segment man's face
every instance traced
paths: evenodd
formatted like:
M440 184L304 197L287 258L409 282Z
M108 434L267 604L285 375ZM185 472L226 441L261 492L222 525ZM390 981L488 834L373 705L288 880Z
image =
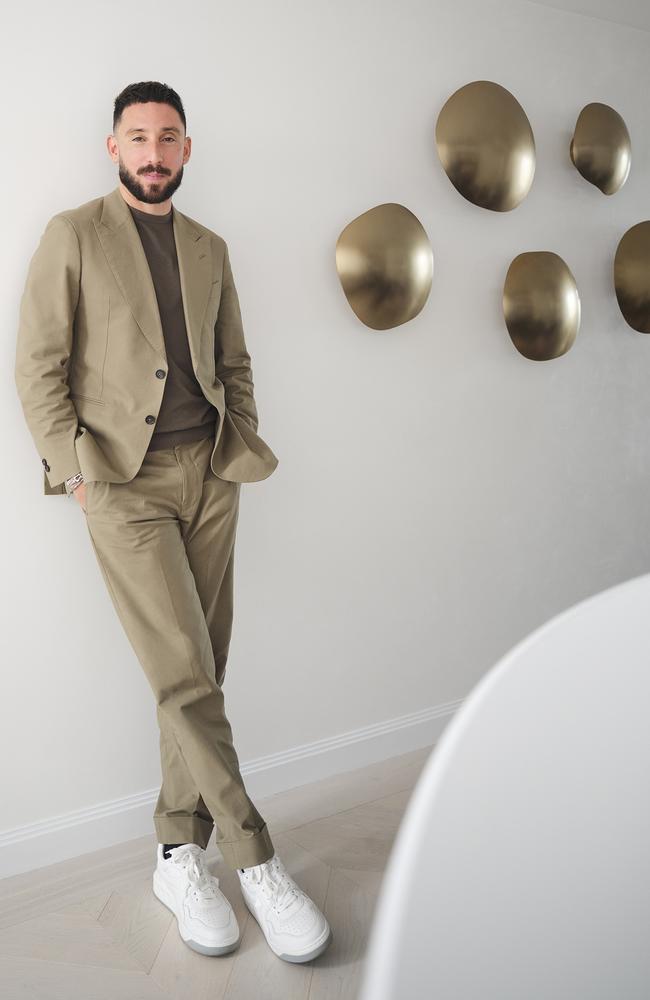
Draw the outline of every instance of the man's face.
M190 159L191 140L184 135L183 124L177 111L171 105L155 102L132 104L125 108L115 134L107 139L108 148L113 161L119 163L119 180L137 201L156 205L169 199L181 184L184 164Z

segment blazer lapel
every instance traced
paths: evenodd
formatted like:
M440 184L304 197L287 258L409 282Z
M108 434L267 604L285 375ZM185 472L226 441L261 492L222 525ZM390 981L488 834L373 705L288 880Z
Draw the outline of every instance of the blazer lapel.
M172 206L174 231L181 289L188 340L195 373L198 374L200 340L204 317L212 289L212 256L209 235L198 231L192 224L190 220Z
M104 197L101 217L95 228L110 267L140 329L153 348L166 358L164 339L156 296L149 266L138 231L128 206L117 186L110 194ZM212 269L210 246L207 235L199 232L186 217L172 206L173 227L177 253L181 289L188 340L194 368L197 373L202 322L211 291Z

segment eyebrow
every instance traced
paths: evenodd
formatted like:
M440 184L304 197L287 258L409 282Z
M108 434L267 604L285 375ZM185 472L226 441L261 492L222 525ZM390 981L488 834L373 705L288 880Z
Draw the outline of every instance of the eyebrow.
M161 132L174 132L180 135L180 129L171 125L170 127L165 127L160 129ZM126 134L133 132L144 132L147 130L143 128L131 128L127 130Z

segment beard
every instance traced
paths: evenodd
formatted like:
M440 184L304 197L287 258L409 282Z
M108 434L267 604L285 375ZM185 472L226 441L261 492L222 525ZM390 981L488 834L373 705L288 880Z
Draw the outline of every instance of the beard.
M167 200L177 190L181 183L183 175L183 166L175 176L168 179L164 178L153 183L147 180L140 181L138 177L129 172L120 159L119 164L119 178L122 183L135 198L144 203L157 204Z

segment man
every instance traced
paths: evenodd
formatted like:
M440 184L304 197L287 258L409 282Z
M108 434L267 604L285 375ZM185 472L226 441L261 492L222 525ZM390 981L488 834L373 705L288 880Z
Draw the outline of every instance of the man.
M325 916L289 875L274 849L266 824L246 793L225 710L222 686L231 635L234 549L241 483L267 479L279 461L259 435L251 368L227 246L223 238L172 207L171 197L180 185L192 149L180 96L165 84L149 81L130 85L117 96L107 150L119 169L119 184L111 193L51 217L32 258L21 303L15 377L27 424L42 458L45 494L67 493L79 503L110 598L156 697L163 781L153 818L159 844L152 889L176 916L181 937L193 949L209 956L228 953L239 945L240 934L234 911L205 864L205 850L215 823L217 841L226 865L237 870L244 899L276 955L291 962L307 962L326 949L332 934Z

